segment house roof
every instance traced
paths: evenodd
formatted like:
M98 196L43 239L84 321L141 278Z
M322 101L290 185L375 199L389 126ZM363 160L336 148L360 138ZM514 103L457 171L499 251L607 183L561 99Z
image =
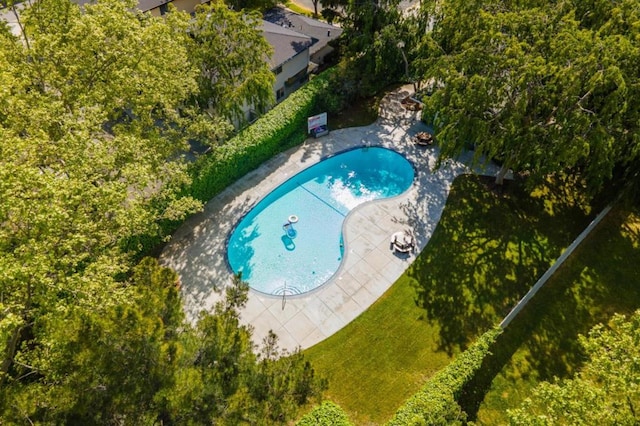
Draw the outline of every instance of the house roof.
M163 4L171 2L171 0L138 0L138 9L142 11L142 12L146 12L156 8L162 5Z
M274 69L291 59L311 46L317 44L317 40L300 32L293 31L288 25L283 23L277 24L263 20L261 28L266 39L273 48L274 52L269 62L272 69ZM138 9L145 12L153 9L173 0L138 0ZM71 0L82 7L85 4L90 3L95 0ZM320 24L327 25L318 21L314 21Z
M337 38L342 34L342 28L314 19L295 13L282 7L276 7L265 13L264 19L277 25L283 26L297 32L311 37L313 44L309 50L312 55L326 46L328 42Z
M271 57L270 62L272 69L276 68L310 47L312 43L312 39L305 35L267 21L263 21L261 26L265 37L274 50L273 56Z

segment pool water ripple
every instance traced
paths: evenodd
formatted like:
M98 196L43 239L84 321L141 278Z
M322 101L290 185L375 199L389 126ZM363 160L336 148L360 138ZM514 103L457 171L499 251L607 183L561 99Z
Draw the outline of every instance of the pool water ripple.
M414 178L414 168L403 156L394 151L379 147L350 150L326 159L297 174L272 191L241 219L233 231L228 243L227 254L229 264L235 273L242 272L243 278L254 289L263 293L275 295L292 295L306 293L322 285L336 273L342 261L345 247L342 232L343 223L349 212L359 205L372 200L400 195L410 187ZM288 223L292 215L296 216L294 223Z

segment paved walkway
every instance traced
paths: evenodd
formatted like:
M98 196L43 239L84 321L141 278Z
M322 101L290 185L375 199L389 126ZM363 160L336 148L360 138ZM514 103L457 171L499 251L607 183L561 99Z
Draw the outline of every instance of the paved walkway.
M416 118L415 113L406 111L399 101L410 93L410 86L405 86L383 98L379 120L370 126L337 130L319 139L309 139L303 144L273 158L229 187L207 203L203 212L190 218L175 234L161 256L162 263L174 268L180 274L186 313L192 321L202 309L209 310L221 297L219 288L231 281L232 273L226 261L226 241L237 222L262 198L285 180L329 155L351 148L365 145L388 147L400 152L413 163L416 170L415 183L406 193L394 198L374 201L357 207L346 218L344 228L345 252L341 267L328 283L309 293L297 296L270 296L250 291L247 305L241 314L242 321L254 327L254 341L259 344L271 329L279 336L279 347L291 350L310 347L338 331L372 305L399 277L428 242L442 213L452 182L456 176L471 171L460 161L450 161L438 170L433 171L438 152L437 147L421 147L411 143L411 136L428 128ZM416 237L417 249L415 254L400 257L390 250L390 235L401 230L411 230ZM495 175L496 169L491 166L484 172Z

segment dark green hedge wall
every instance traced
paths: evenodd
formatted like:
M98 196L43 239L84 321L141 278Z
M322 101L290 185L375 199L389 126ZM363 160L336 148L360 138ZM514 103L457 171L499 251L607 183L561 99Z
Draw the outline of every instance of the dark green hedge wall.
M317 76L251 125L223 145L215 148L209 155L200 158L192 167L192 183L184 194L206 202L229 185L275 155L304 141L307 137L307 118L318 113L319 98L328 87L331 70Z
M457 400L464 385L472 379L481 366L484 359L488 354L491 346L502 331L500 328L495 328L480 336L476 342L446 367L435 375L422 389L403 404L388 425L397 426L420 425L442 425L463 424L466 419L466 415L458 405Z

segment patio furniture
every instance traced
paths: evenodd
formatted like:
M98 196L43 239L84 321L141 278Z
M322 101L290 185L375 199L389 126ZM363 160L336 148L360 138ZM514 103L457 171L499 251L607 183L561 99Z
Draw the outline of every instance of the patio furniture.
M413 235L406 231L401 231L394 233L391 237L390 245L392 250L399 253L409 253L414 250L415 246Z
M432 145L434 140L432 134L427 132L419 132L415 135L414 139L414 143L421 146L428 146Z

